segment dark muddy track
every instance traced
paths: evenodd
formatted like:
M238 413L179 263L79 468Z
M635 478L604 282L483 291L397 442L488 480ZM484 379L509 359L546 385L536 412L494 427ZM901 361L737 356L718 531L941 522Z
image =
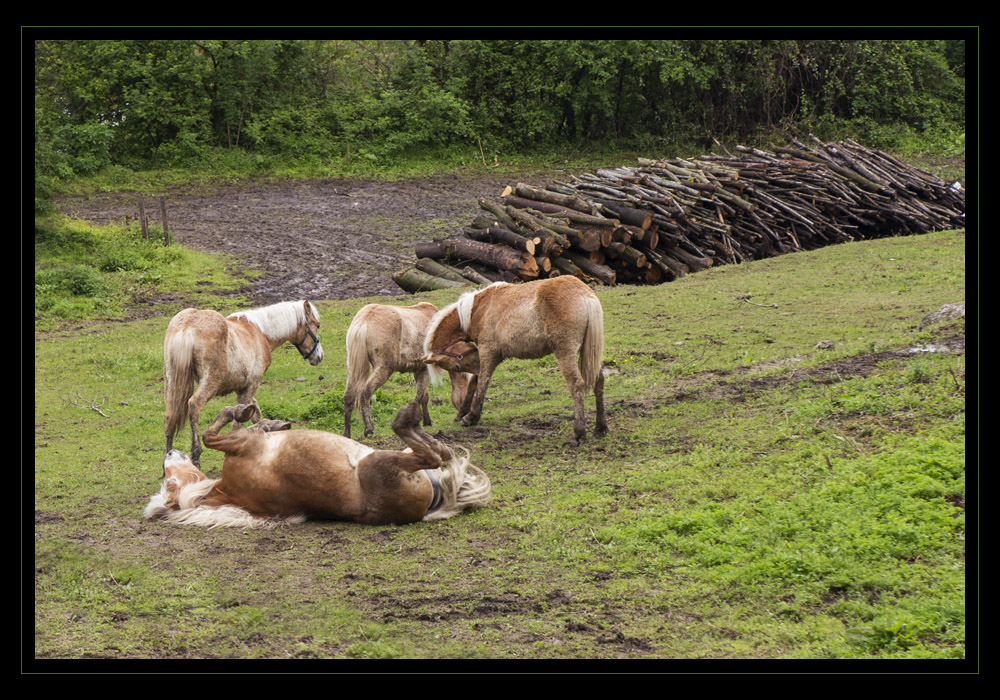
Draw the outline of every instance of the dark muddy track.
M246 268L266 273L243 292L257 305L299 298L319 300L406 294L391 280L391 274L414 261L413 243L456 234L476 216L479 197L497 197L505 185L515 181L493 177L475 179L444 177L394 182L351 180L324 180L245 183L165 192L168 223L176 241L190 249L234 255ZM56 201L62 213L101 224L138 216L138 197L133 193L115 193L76 197L63 197ZM160 225L160 207L155 197L143 200L152 225ZM533 180L542 183L549 181L544 177Z

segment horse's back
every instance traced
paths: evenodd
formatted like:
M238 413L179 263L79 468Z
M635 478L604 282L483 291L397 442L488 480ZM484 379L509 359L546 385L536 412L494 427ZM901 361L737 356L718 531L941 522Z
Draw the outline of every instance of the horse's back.
M226 318L214 310L202 310L191 308L186 308L176 314L168 324L168 333L191 329L200 334L208 334L224 332L226 327Z
M504 355L529 359L540 357L555 351L560 347L580 347L590 324L592 304L599 303L593 291L583 282L573 276L561 276L525 284L496 286L493 291L483 297L481 311L474 308L473 317L478 316L477 333L479 341L488 338L501 347Z
M437 310L432 304L423 302L412 306L401 306L370 304L365 307L356 315L355 320L366 325L369 356L379 352L388 352L391 356L390 361L397 371L413 371L424 368L419 359L423 353L423 346L428 324Z

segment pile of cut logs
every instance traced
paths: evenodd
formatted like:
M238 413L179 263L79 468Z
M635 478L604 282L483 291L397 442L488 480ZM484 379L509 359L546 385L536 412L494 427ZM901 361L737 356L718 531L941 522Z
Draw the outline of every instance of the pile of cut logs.
M812 137L813 146L796 141L773 152L737 146L738 155L705 155L693 160L638 160L638 166L599 170L540 188L521 184L507 187L497 201L479 200L481 213L457 236L416 244L416 263L392 276L397 285L409 292L498 281L531 280L571 273L592 284L656 284L719 264L733 264L842 242L965 227L965 189L949 183L880 151L865 148L851 140L827 145Z

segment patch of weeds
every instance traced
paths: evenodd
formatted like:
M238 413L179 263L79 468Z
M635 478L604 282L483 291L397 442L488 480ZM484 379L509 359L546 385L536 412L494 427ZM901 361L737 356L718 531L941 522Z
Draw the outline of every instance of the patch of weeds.
M269 419L291 421L299 421L305 419L300 410L294 403L281 397L269 395L266 398L259 394L255 397L261 410L262 416Z

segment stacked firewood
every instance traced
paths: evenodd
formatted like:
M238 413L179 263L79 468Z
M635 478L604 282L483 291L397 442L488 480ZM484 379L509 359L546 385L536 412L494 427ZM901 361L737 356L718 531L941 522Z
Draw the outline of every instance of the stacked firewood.
M479 200L481 212L458 236L416 244L417 264L392 276L399 286L410 292L503 280L530 280L570 273L594 284L637 283L656 284L719 264L732 264L843 242L964 227L965 191L957 183L953 185L877 150L867 149L852 141L826 145L813 137L813 146L796 141L773 152L738 146L738 154L706 155L693 160L638 160L637 166L598 170L541 188L520 184L507 187L497 201Z

